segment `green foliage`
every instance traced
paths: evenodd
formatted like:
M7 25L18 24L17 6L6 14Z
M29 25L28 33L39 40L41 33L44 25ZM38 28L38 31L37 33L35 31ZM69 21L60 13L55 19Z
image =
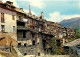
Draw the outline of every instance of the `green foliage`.
M61 49L58 49L56 53L58 54L56 55L61 55L62 53L61 54Z
M79 26L76 30L76 37L79 38L80 38L80 28Z
M52 37L52 44L51 42L52 48L52 50L53 54L57 55L61 55L62 53L61 52L61 48L60 50L58 46L57 45L57 44L55 36L53 39Z
M52 43L51 42L52 50L53 54L56 54L57 48L56 42L56 38L55 37L51 39L53 40L51 41Z

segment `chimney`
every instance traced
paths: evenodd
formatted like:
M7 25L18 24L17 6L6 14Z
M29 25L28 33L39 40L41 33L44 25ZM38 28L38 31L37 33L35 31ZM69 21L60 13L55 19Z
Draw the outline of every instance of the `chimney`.
M21 8L19 9L23 11L23 8Z
M41 18L44 19L44 15L42 11L41 14Z
M9 1L6 1L6 4L11 5L13 6L13 2Z

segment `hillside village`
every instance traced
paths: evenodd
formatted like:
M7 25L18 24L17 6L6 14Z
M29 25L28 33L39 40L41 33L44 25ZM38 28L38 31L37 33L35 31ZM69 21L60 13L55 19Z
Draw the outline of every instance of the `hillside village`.
M73 29L66 27L63 26L56 22L47 21L45 18L44 14L45 13L41 12L41 16L39 17L32 14L30 7L30 4L29 7L29 13L23 12L25 11L21 8L18 8L13 5L13 2L7 1L5 2L7 3L3 3L1 0L0 3L0 18L1 16L0 21L0 55L3 57L13 57L11 56L16 57L28 57L29 54L30 56L33 55L37 57L37 56L41 56L39 57L43 56L46 57L43 55L56 55L53 52L54 49L52 48L55 46L52 46L52 43L56 45L58 48L56 51L58 51L58 49L60 49L62 54L57 54L60 55L70 55L70 57L73 57L73 53L74 54L74 57L78 57L79 57L80 53L77 52L79 52L77 47L75 46L79 46L80 42L79 44L80 40L79 42L80 39L75 40L76 38L76 31ZM53 42L52 39L53 39L55 40ZM57 38L55 39L53 38ZM72 53L70 53L71 51Z

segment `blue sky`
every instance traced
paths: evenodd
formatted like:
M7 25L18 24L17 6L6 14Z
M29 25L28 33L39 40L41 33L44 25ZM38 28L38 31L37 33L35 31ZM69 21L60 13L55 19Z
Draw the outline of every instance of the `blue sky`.
M18 7L23 8L28 14L29 4L31 5L31 9L32 13L38 16L40 16L42 11L43 12L44 12L45 19L49 20L47 21L59 22L65 19L75 18L76 17L80 17L80 0L8 0L13 2L14 2L14 5ZM7 1L7 0L3 0L3 2Z

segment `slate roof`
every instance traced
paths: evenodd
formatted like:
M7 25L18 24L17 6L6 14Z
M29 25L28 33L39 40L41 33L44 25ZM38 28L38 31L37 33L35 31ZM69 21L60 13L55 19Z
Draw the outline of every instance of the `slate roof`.
M74 46L70 48L76 51L79 56L80 54L80 49L75 46Z
M73 41L65 44L62 46L75 46L80 44L80 39L77 39Z

